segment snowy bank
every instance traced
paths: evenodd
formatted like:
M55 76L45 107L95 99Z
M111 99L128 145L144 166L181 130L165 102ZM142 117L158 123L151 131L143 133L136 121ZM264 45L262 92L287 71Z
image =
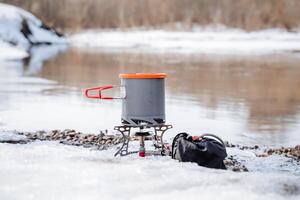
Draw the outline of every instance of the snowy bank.
M19 59L28 56L26 52L32 45L45 44L65 44L68 40L55 30L47 26L40 20L36 17L30 13L22 9L6 4L0 3L0 60L4 60Z
M126 31L112 30L91 30L82 32L71 36L71 42L73 46L83 49L87 49L92 48L101 51L105 51L114 52L127 51L149 53L193 53L216 54L259 54L283 52L295 52L300 51L300 30L294 32L290 32L280 29L263 30L254 32L247 32L240 29L226 28L199 28L193 31L178 31L156 30L144 30L134 29Z
M48 27L40 20L36 17L30 13L22 9L13 6L0 3L0 38L5 41L18 45L27 47L28 45L35 44L44 44L61 43L65 43L66 39L59 33L53 29Z

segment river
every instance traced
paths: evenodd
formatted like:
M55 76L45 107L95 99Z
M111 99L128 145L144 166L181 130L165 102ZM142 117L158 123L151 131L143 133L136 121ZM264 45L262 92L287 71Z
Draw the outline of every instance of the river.
M180 132L187 132L192 134L213 133L231 142L249 145L287 146L296 145L300 139L299 131L300 127L300 68L299 64L300 58L298 54L247 55L241 56L226 55L172 54L149 54L120 52L114 53L91 51L85 51L74 49L64 49L61 53L41 61L37 61L33 59L26 62L18 62L2 63L0 70L0 129L26 131L58 129L70 128L86 132L97 133L103 129L113 130L114 125L120 125L121 105L121 100L103 101L84 98L84 89L88 87L108 85L120 85L119 73L150 72L164 72L168 74L166 81L166 121L175 127L168 132L170 136ZM119 90L114 90L112 95L118 96Z

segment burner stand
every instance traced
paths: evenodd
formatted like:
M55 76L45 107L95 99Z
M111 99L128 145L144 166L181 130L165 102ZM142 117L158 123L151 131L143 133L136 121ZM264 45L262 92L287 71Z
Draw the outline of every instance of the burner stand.
M125 156L130 154L139 153L140 157L145 157L142 155L149 154L155 154L166 155L166 150L165 146L163 142L163 136L166 131L172 128L172 125L167 125L164 124L160 125L151 125L131 126L126 125L120 126L115 126L114 129L115 130L119 131L122 135L123 139L123 143L120 149L116 152L114 156L120 155L121 156ZM140 138L140 150L138 151L129 151L128 149L130 140L131 132L133 128L138 128L141 130L137 132L135 132L135 136L141 137ZM150 132L143 132L143 128L144 130L146 128L152 128L154 129L154 133L152 137L152 139L156 151L154 152L145 152L144 145L144 141L145 137L151 135Z

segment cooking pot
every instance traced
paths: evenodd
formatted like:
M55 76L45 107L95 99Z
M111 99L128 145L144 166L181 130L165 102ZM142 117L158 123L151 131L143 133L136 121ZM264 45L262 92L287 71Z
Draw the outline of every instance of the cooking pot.
M120 99L122 100L122 114L121 121L123 125L133 126L150 125L161 125L165 123L165 77L168 75L164 73L135 73L131 74L120 74L119 77L121 80L121 86L113 86L111 85L85 89L85 93L86 97L90 98L107 100ZM115 87L121 87L125 92L125 96L117 98L104 96L101 91L114 88ZM90 94L92 91L97 94L92 95Z

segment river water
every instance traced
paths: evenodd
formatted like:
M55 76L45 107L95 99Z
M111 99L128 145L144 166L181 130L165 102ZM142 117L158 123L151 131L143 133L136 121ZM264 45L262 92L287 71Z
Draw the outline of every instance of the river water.
M81 131L96 133L104 129L113 130L113 126L120 125L121 105L121 100L104 101L85 99L83 92L86 87L109 85L119 85L120 81L118 77L118 73L151 72L164 72L168 74L166 81L166 112L167 122L175 127L168 132L170 136L183 131L194 134L208 133L214 133L229 141L250 145L255 144L274 146L288 146L298 144L300 140L300 64L300 56L296 54L253 55L239 56L169 54L112 53L80 51L75 49L65 50L61 53L40 61L0 63L0 130L17 130L24 131L31 130L72 128ZM118 96L120 91L114 90L113 95Z

